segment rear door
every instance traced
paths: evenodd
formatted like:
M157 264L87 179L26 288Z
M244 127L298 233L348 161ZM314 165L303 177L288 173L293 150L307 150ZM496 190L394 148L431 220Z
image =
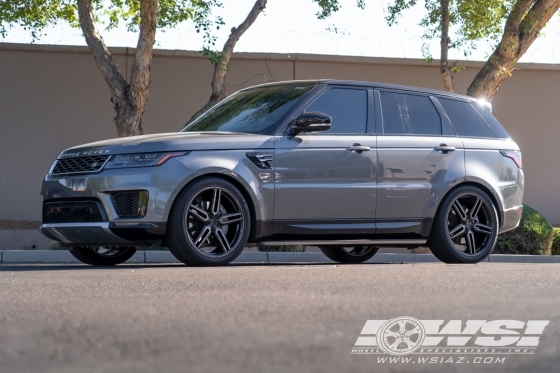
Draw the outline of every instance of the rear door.
M304 113L315 111L326 113L332 117L332 128L328 131L295 135L286 133L275 138L275 203L274 208L275 234L299 234L375 233L375 213L376 199L375 186L377 175L376 141L375 133L368 133L368 127L373 132L373 89L334 86L328 88L304 109ZM359 146L363 147L361 151L352 149Z
M456 136L436 99L427 94L413 93L407 91L379 90L375 93L380 110L377 110L377 127L378 137L377 148L378 162L377 233L415 232L424 235L428 233L421 230L428 225L421 224L431 218L442 195L454 184L465 178L463 142Z

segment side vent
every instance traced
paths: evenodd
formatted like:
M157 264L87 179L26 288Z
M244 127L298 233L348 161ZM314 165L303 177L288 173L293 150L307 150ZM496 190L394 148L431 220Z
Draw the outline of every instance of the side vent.
M251 153L246 153L246 155L258 168L263 169L272 169L272 167L270 163L273 162L273 153L265 152L249 152Z

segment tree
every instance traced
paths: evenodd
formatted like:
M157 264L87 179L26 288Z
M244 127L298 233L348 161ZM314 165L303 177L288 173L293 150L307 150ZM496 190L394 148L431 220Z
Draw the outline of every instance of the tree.
M229 67L229 62L236 44L240 38L255 21L260 13L265 9L267 0L256 0L252 8L244 21L237 27L233 27L229 36L221 52L216 52L204 47L203 51L204 55L208 57L210 62L214 64L214 70L211 83L212 92L209 100L200 110L195 113L187 123L188 124L197 118L210 108L225 98L225 83L227 71Z
M461 68L455 65L450 68L447 56L450 48L462 49L466 56L476 47L476 42L490 40L496 43L495 49L466 91L468 95L490 101L496 93L501 83L512 74L514 66L538 36L540 32L560 6L560 0L425 0L426 15L419 24L425 28L423 52L426 60L432 61L427 46L427 42L439 35L441 48L440 71L447 91L453 91L452 71L456 72ZM417 0L396 0L388 8L387 22L391 26L396 24L403 11L417 4ZM449 34L449 27L456 29L452 38Z
M460 49L467 57L477 46L477 42L485 40L497 41L500 34L502 25L508 10L509 1L499 0L425 0L425 8L427 12L419 24L424 28L422 52L427 62L433 61L428 44L432 39L440 38L440 73L446 90L454 93L453 72L458 72L461 67L454 65L450 66L448 55L450 49ZM411 8L417 4L418 0L396 0L393 4L388 7L388 13L386 19L390 27L397 23L404 10ZM453 31L450 36L450 27Z
M256 0L252 8L244 21L237 27L232 28L229 36L221 52L213 51L209 48L204 47L203 53L210 61L214 66L214 70L211 83L212 92L209 101L199 110L194 114L186 124L189 124L213 106L225 98L225 83L226 77L234 47L239 39L249 28L255 21L260 13L266 8L267 0ZM339 11L341 7L337 0L311 0L319 5L320 11L315 15L320 19L324 19L328 17L333 13ZM363 9L365 5L365 0L357 0L357 6Z
M513 5L505 23L503 34L500 42L492 54L477 74L467 90L467 95L479 98L484 98L489 101L493 98L502 82L511 75L515 64L526 52L552 17L560 7L560 0L517 0Z
M206 37L211 38L210 29L214 23L221 25L221 18L214 21L209 17L213 6L222 6L218 0L62 0L47 0L30 2L23 0L5 0L0 5L0 35L5 36L8 28L18 25L31 32L32 37L36 39L46 27L62 22L67 22L74 27L80 27L87 44L110 89L112 102L115 112L115 123L118 137L138 135L143 134L142 117L147 103L153 48L156 30L168 28L187 20L194 20L197 31L203 31ZM97 25L104 15L108 20L107 28L115 27L121 22L126 22L129 30L138 30L138 43L131 68L130 81L126 81L100 35Z

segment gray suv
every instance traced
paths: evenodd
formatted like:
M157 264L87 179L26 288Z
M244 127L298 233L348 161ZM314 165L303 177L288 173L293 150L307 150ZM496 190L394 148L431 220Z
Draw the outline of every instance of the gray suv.
M492 114L490 106L469 97L418 88L365 82L319 80L283 82L253 87L236 92L178 132L116 139L83 145L62 151L43 181L43 224L39 230L46 236L67 246L76 258L91 265L112 265L122 263L132 256L137 248L163 244L182 262L196 266L223 265L235 259L249 242L265 245L315 245L334 262L361 263L371 258L381 246L416 247L427 244L436 257L447 263L476 263L486 258L494 248L499 234L517 227L521 218L524 181L520 149Z

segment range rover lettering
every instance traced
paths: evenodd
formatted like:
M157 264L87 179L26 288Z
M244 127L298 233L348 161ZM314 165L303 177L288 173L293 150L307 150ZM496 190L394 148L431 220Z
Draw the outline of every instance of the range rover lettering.
M137 249L162 243L184 264L196 266L224 265L237 258L248 242L260 245L317 245L328 258L341 263L361 263L371 258L383 246L415 248L426 244L437 258L446 263L474 263L484 260L496 245L498 234L515 228L521 219L524 179L519 148L491 112L491 107L470 97L419 88L365 82L318 80L265 84L236 92L176 133L156 134L102 141L63 150L44 180L42 234L64 244L78 260L93 265L116 265L129 259Z

